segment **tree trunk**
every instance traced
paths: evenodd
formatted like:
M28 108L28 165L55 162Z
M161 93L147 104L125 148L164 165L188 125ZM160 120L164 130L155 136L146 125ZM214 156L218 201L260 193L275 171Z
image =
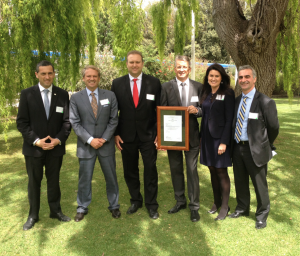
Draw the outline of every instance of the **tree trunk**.
M256 70L257 76L256 89L270 97L276 84L276 62L277 50L276 39L279 32L284 28L283 21L289 0L258 0L252 12L252 16L250 20L246 20L238 0L213 0L213 19L216 30L221 41L232 58L238 68L243 65L250 65ZM241 94L241 87L237 84L235 91L236 95Z

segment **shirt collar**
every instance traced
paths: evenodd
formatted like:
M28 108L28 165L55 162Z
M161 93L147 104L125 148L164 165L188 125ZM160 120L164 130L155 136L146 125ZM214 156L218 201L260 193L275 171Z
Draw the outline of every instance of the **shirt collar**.
M181 85L181 83L185 83L188 87L189 83L189 78L188 78L183 82L181 82L181 81L176 78L178 77L175 77L176 81L178 85Z
M133 81L134 77L129 74L128 73L130 81ZM136 78L139 80L143 79L142 78L142 74L144 73L142 73Z
M255 94L256 90L255 86L249 93L245 95L246 94L242 93L242 97L247 96L247 98L253 98Z
M40 91L41 92L45 90L46 89L50 90L48 91L52 93L53 85L51 84L52 85L48 88L44 88L39 82L38 84Z
M89 97L92 92L91 89L90 91L86 86L86 90ZM96 96L97 94L98 96L98 88L97 88L93 91Z

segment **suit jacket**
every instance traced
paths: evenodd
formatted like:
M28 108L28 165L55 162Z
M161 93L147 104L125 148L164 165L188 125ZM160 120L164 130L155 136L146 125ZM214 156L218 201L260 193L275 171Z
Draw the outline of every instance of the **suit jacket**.
M113 81L111 89L115 94L118 102L119 114L119 122L115 134L115 136L119 135L124 142L131 142L136 138L136 133L142 142L153 141L157 134L157 122L156 107L160 105L161 84L159 80L149 75L143 74L142 77L142 81L138 105L136 109L134 104L130 85L129 74L114 80ZM147 99L147 95L154 95L154 100Z
M198 115L192 114L189 115L189 143L191 147L199 146L199 124L197 118L202 115L202 111L199 104L200 97L202 89L202 84L192 80L188 80L190 81L189 86L189 93L187 101L187 106L193 105L198 108ZM176 79L174 79L168 82L167 82L162 85L161 100L161 106L182 106L181 100ZM191 102L192 96L198 96L198 102Z
M277 114L276 104L272 99L265 95L257 91L256 90L250 109L250 113L258 113L258 119L248 119L247 128L247 132L249 143L250 149L254 163L259 167L265 165L272 157L272 146L279 132L279 124ZM234 137L237 119L237 114L238 108L241 100L242 94L236 98L235 103L235 113L233 121L232 130L232 141Z
M69 121L69 97L67 91L59 88L53 85L50 107L49 118L47 121L46 114L40 90L38 84L21 91L17 120L16 119L18 129L21 133L24 140L22 153L27 156L40 157L45 153L43 149L37 146L33 146L33 142L37 139L43 139L49 135L53 138L57 138L61 141L61 145L58 145L51 150L50 151L53 156L61 156L65 154L65 143L71 131L71 125ZM56 108L59 107L63 108L63 113Z
M98 88L98 102L97 117L95 118L86 89L72 95L70 102L70 121L74 131L78 137L77 140L77 158L90 158L96 155L96 150L90 145L87 142L90 137L99 138L103 138L107 140L103 145L103 146L97 149L102 157L115 154L114 138L113 140L112 138L118 123L118 106L116 98L113 92ZM101 101L108 99L108 104L101 105Z
M224 94L224 100L220 100L216 99L212 102L208 119L208 125L209 131L212 137L218 139L220 138L220 143L224 144L229 145L231 141L231 132L232 122L234 115L235 99L234 92L231 88ZM201 124L201 130L204 129L204 124L202 119ZM200 136L201 138L201 131ZM216 94L219 95L221 94Z

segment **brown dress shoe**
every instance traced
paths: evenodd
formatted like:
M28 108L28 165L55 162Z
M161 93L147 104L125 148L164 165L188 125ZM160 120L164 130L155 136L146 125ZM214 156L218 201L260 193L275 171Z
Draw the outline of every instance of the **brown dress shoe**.
M120 210L118 209L114 209L110 211L112 213L112 217L117 219L120 218L121 214Z
M75 222L78 222L84 219L84 215L88 214L86 213L77 212L77 213L74 219L75 219Z

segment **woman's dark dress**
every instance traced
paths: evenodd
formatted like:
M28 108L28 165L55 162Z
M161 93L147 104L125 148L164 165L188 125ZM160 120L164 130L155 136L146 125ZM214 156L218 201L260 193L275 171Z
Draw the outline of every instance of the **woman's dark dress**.
M212 102L210 100L212 96L212 93L210 93L205 100L202 105L202 114L201 137L201 146L200 163L206 166L212 166L218 168L224 168L232 166L230 154L230 146L226 144L226 150L224 154L218 155L218 150L220 143L220 138L217 139L212 137L209 131L208 122L209 115Z

